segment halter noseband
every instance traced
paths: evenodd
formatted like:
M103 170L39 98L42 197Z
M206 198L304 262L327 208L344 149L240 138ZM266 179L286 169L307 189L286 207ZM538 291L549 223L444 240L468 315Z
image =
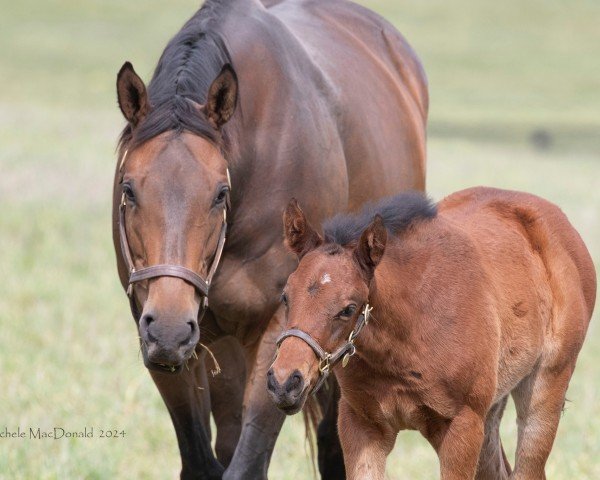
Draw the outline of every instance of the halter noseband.
M129 274L127 293L132 313L135 319L139 320L139 311L133 293L133 285L138 282L149 279L165 276L179 278L193 285L203 298L197 320L200 321L208 307L208 296L211 284L221 259L226 239L227 223L227 211L230 206L229 196L231 189L229 170L227 169L227 179L229 187L228 197L223 210L223 218L216 250L206 279L194 271L180 265L164 264L159 264L141 268L136 270L131 253L125 226L125 218L126 202L125 193L122 194L119 209L119 231L121 251ZM122 169L128 152L125 151L118 170Z
M334 352L330 353L323 349L315 339L309 334L296 328L290 329L283 332L276 341L278 350L284 339L291 337L297 337L304 341L314 352L319 359L319 379L313 388L311 393L314 394L320 389L329 375L330 369L342 360L342 367L346 366L350 357L356 353L356 349L354 342L364 326L368 324L370 313L372 309L367 302L363 310L358 318L354 328L351 332L346 342Z

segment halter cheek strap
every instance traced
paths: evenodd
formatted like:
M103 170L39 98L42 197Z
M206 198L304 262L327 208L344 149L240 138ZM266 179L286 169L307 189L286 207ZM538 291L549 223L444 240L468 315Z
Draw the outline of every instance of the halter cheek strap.
M139 310L133 294L133 285L138 282L146 280L165 276L179 278L193 285L202 298L202 302L197 321L201 320L208 306L208 295L213 278L218 268L222 255L226 239L227 225L227 211L230 207L230 198L231 184L229 170L226 170L229 190L223 211L223 218L216 250L206 279L194 271L180 265L164 264L159 264L141 268L136 270L128 240L125 226L126 198L123 192L119 208L119 231L121 251L129 274L127 293L132 313L135 319L139 320ZM125 151L118 170L122 169L128 151Z
M297 328L286 330L277 339L276 344L278 349L286 338L293 337L301 338L314 352L319 359L319 378L317 382L314 386L311 393L314 394L320 389L329 375L330 369L342 360L342 368L346 367L350 357L356 353L356 349L354 342L364 326L368 324L370 313L372 309L367 302L363 310L358 318L354 328L350 334L347 341L335 351L330 353L325 350L319 344L311 335Z

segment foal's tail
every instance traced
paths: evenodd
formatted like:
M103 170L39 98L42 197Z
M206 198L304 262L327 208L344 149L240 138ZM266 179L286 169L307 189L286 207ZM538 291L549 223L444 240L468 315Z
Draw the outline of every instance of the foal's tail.
M307 400L303 409L303 418L305 426L305 438L309 447L309 451L314 477L316 478L317 474L316 465L316 443L318 427L323 417L323 412L320 404L316 396L310 395Z

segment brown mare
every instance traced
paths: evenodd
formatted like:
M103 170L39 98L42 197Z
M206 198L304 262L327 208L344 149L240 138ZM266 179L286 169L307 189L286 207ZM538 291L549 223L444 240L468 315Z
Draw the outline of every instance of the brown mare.
M276 439L285 417L271 402L263 385L284 320L279 294L297 263L284 247L280 224L280 206L294 196L300 199L311 217L319 220L338 212L358 209L363 202L406 189L423 190L425 182L425 131L428 102L426 81L418 59L401 35L378 15L344 0L303 0L260 3L256 0L208 0L166 46L148 88L127 62L117 75L118 102L128 123L122 134L114 184L113 233L121 283L129 290L132 311L139 330L143 358L173 420L182 458L182 478L265 478ZM320 468L326 478L343 478L344 470L335 425L337 403L331 403L318 433ZM223 373L213 378L207 373L198 339L215 353ZM198 319L207 295L205 282L211 265L218 266L208 294L209 306L200 325ZM212 410L217 427L216 460L210 446L209 416ZM215 259L226 211L228 231L221 260ZM130 279L127 251L137 276Z
M458 192L444 199L436 208L421 194L403 194L387 199L357 215L341 215L324 224L324 239L312 229L296 202L290 203L284 215L286 243L302 259L284 289L288 330L279 338L280 352L268 374L268 390L278 406L288 413L297 412L321 376L319 367L326 372L342 357L325 358L339 349L356 356L334 370L342 392L338 424L348 479L383 479L386 461L400 429L418 429L438 452L442 479L543 479L545 464L554 440L567 389L592 313L596 292L595 268L582 240L560 209L543 199L528 194L480 187ZM499 426L509 394L514 398L518 417L518 443L513 474L500 442ZM373 309L367 326L363 320L367 303Z

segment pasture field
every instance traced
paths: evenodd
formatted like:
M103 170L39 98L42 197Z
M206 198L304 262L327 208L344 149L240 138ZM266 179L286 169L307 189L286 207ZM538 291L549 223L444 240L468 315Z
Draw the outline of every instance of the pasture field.
M110 229L110 199L116 140L123 123L113 90L116 73L124 60L131 60L147 81L164 45L198 6L196 1L144 2L49 0L0 1L0 430L61 427L72 431L94 426L94 439L0 439L0 479L48 479L177 478L180 460L169 416L138 355L137 335L117 278ZM404 33L421 56L429 77L431 97L428 176L429 193L436 199L461 188L482 184L534 192L560 205L578 229L600 266L600 16L600 4L592 0L420 1L374 0L361 2L386 16ZM568 401L547 470L549 479L600 479L600 317L595 314L568 393ZM437 459L430 447L416 432L401 433L388 463L389 479L436 479ZM274 454L269 476L273 480L312 478L300 416L287 421ZM517 441L513 407L508 408L501 431L507 452L513 452ZM125 438L98 438L100 428L125 431Z

